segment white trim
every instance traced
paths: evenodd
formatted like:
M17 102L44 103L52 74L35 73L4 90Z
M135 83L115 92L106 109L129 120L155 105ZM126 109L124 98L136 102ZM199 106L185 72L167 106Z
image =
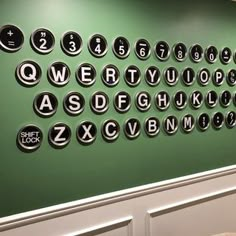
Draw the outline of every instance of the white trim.
M199 204L209 201L217 199L223 197L228 196L232 194L236 194L236 187L232 187L234 188L230 188L212 193L200 196L200 197L195 198L188 200L177 202L176 203L167 205L157 209L149 210L148 213L151 218L155 217L169 213L183 209L189 207Z
M99 232L100 231L111 231L115 229L122 228L120 227L128 226L128 235L131 236L132 236L132 231L133 233L132 226L132 222L133 218L134 217L131 216L127 217L120 219L96 226L79 231L64 235L67 236L83 236L96 234L96 236Z
M146 228L147 236L152 236L152 219L156 217L158 217L162 215L167 214L183 209L197 205L213 200L215 200L224 197L234 194L236 194L236 187L231 187L233 188L230 188L215 192L198 197L178 202L171 204L155 209L154 209L147 211L148 217L147 215Z
M224 176L229 175L236 173L236 165L230 166L212 170L190 175L173 179L145 185L114 192L100 195L84 199L61 204L53 206L31 211L1 218L0 219L0 231L6 230L10 229L53 218L66 215L95 207L103 206L109 204L126 200L150 194L180 187Z

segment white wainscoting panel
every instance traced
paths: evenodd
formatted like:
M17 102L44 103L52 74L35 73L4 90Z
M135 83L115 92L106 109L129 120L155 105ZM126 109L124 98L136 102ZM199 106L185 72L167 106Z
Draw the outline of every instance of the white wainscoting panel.
M110 236L210 236L218 233L229 232L236 232L236 165L192 175L138 187L72 202L24 213L2 218L0 218L0 235L3 236Z
M149 225L147 225L149 233L148 236L157 236L161 235L176 236L181 236L185 235L194 236L205 236L218 234L220 232L236 232L236 209L234 205L236 204L236 188L233 188L219 192L181 202L177 202L171 205L164 206L158 209L148 211Z
M126 218L117 220L113 222L109 222L103 225L96 226L88 229L83 230L66 235L67 236L132 236L132 217L128 217Z

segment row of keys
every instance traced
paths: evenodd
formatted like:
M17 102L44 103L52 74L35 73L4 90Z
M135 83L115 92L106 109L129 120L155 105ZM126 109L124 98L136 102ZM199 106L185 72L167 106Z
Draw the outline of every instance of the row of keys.
M196 119L190 114L184 115L180 121L174 116L172 115L167 116L163 121L162 126L164 131L169 135L175 134L180 126L185 133L190 133L194 128L196 123L198 128L202 131L207 130L211 123L215 129L220 129L225 121L227 128L233 128L236 123L236 114L234 111L230 111L225 115L220 112L215 112L211 118L206 112L201 114ZM34 125L28 125L19 130L17 137L17 143L19 148L24 151L33 151L40 147L43 139L43 134L40 128ZM58 123L49 128L48 137L49 143L56 148L63 148L71 141L71 130L69 126L63 123ZM97 127L92 121L84 121L76 128L76 136L79 143L86 145L93 143L97 136ZM103 138L108 142L113 142L119 137L121 129L119 123L115 120L111 119L104 122L101 127L101 133ZM130 139L135 139L141 134L141 124L139 120L135 118L130 118L124 123L123 130L126 137ZM148 137L155 137L160 132L161 124L158 118L154 117L146 119L143 126L145 132Z
M182 91L179 91L174 94L172 98L172 105L178 110L183 110L187 105L188 101L193 109L198 109L203 105L204 99L208 108L212 108L216 106L219 99L219 102L222 107L228 107L231 103L232 99L236 106L236 93L232 94L227 90L223 91L218 95L215 91L211 90L206 93L205 97L200 91L196 90L191 93L189 98L186 93ZM58 100L55 95L49 92L42 92L35 97L33 103L34 110L39 116L44 117L50 117L56 113L58 105ZM71 92L65 96L63 102L63 106L66 113L72 116L75 116L80 114L84 111L85 107L85 98L81 93L77 92ZM90 102L90 107L92 111L96 114L102 114L108 111L109 107L109 98L107 94L103 92L99 91L94 93L91 97ZM114 95L113 102L114 107L117 112L121 113L125 113L129 111L131 107L131 98L129 94L124 91L120 91ZM151 96L147 91L143 91L135 94L135 105L138 111L145 112L149 110L151 106L152 100ZM170 106L171 99L169 94L165 91L160 91L155 94L154 99L154 103L157 109L161 111L167 110Z
M196 73L192 68L188 67L179 72L175 67L167 67L162 73L157 66L149 66L144 73L145 82L150 86L157 86L161 80L161 76L163 76L164 80L168 86L173 86L177 84L180 77L184 85L189 86L193 85L196 79L201 86L207 86L212 79L213 85L219 86L223 84L226 79L229 86L234 86L236 83L236 69L231 69L226 73L221 69L217 69L211 73L207 68L202 68ZM40 66L34 61L27 60L19 64L16 69L16 75L19 82L25 86L34 86L38 84L42 76L42 71ZM47 76L51 84L55 86L65 86L70 80L71 72L69 67L64 62L55 62L50 65L47 71ZM97 72L93 65L86 63L82 63L75 72L75 76L79 84L85 87L92 86L96 81ZM119 83L121 75L119 69L114 65L111 64L104 67L101 72L101 77L104 84L109 87L114 87ZM140 84L142 75L140 69L134 65L130 65L125 70L123 76L127 85L134 87Z
M205 53L205 58L207 62L212 63L216 62L218 55L222 64L228 64L232 59L233 55L232 50L228 47L223 47L220 51L214 46L209 46L205 51L199 44L195 44L188 49L184 43L180 42L175 44L172 49L172 52L175 59L180 62L185 60L189 54L191 60L196 63L200 62L203 58ZM14 52L18 50L22 47L24 40L24 36L21 30L17 27L13 25L6 25L0 28L0 44L5 51ZM35 31L31 34L30 41L32 47L37 53L46 54L50 53L53 49L55 44L55 37L48 29L40 28ZM81 37L77 32L69 31L62 36L61 43L61 48L67 55L74 56L79 54L82 50L83 42ZM108 50L108 46L106 38L100 34L95 34L88 40L88 48L90 53L94 56L99 58L105 56ZM124 37L121 36L114 39L112 48L113 52L118 58L123 59L128 57L130 53L130 42ZM137 57L142 60L148 59L151 53L151 46L147 39L138 39L134 46L134 50ZM154 55L161 61L167 61L171 53L171 48L167 42L163 41L158 41L154 47ZM233 56L236 62L236 52Z

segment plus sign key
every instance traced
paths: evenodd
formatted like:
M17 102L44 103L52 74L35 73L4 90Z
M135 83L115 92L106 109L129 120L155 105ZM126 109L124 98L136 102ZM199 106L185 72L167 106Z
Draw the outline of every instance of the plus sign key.
M4 51L9 52L14 52L18 51L22 47L24 40L24 36L21 30L17 27L13 25L6 25L0 28L0 46Z

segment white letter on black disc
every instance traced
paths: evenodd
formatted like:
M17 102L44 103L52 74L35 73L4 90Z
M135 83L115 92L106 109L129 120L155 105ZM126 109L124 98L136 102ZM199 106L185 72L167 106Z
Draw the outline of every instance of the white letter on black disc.
M226 124L228 128L233 128L236 124L236 113L233 111L231 111L227 113L225 120L226 120Z
M218 52L217 48L213 46L209 46L206 50L205 52L205 56L206 60L210 63L213 63L217 60Z
M119 83L119 78L120 74L118 68L116 66L112 65L108 65L106 66L105 66L102 72L102 79L103 83L109 87L113 87Z
M145 75L146 83L151 86L155 86L159 84L160 80L160 72L158 68L154 66L150 66L146 71Z
M55 39L53 35L49 30L41 28L41 29L36 30L31 36L31 38L30 40L32 48L37 52L41 54L46 54L51 52L53 48L55 43Z
M77 55L81 52L82 46L82 40L79 34L75 32L71 31L69 31L64 34L61 40L61 47L64 52L68 55L73 56Z
M140 133L141 126L139 121L137 119L133 118L132 118L128 120L127 120L124 126L124 132L126 136L130 139L134 139L138 137Z
M204 68L200 70L198 74L198 81L200 85L204 86L208 84L210 80L210 73L208 69Z
M135 52L138 58L141 58L139 59L143 60L147 59L150 55L150 45L148 41L144 39L141 39L137 41L135 45Z
M216 112L213 116L212 120L212 124L215 129L219 129L223 126L224 120L224 115L220 112Z
M128 57L130 51L130 47L129 43L127 39L123 37L119 37L115 39L113 43L113 51L115 55L119 58L123 59L127 57Z
M40 116L45 117L49 117L55 114L57 109L58 103L57 98L52 93L48 92L43 92L36 96L33 103L35 112Z
M117 111L121 113L125 113L126 112L130 109L131 105L131 100L130 95L126 92L123 91L119 92L115 95L114 100L114 106Z
M211 108L215 107L217 103L218 99L218 96L216 92L212 90L208 92L205 99L206 105Z
M148 118L145 122L144 127L146 134L150 137L154 137L159 133L160 129L160 124L159 120L155 117L152 117Z
M52 84L56 86L62 86L66 85L69 81L70 77L70 70L67 65L61 62L54 62L48 69L48 73L47 71L49 82Z
M173 99L175 107L180 110L185 108L185 107L187 104L187 97L186 93L182 91L178 91L174 96Z
M95 83L96 71L94 67L90 64L86 63L81 65L80 65L77 71L76 72L76 77L79 84L85 87L87 87L93 85Z
M166 68L165 75L165 83L166 81L167 85L172 86L176 85L178 81L178 71L175 69L177 68L171 67L167 69Z
M97 34L95 35L93 35L90 39L88 43L88 47L91 54L96 57L103 57L107 52L107 42L104 36Z
M173 48L173 50L174 56L177 61L181 61L180 62L185 60L187 55L187 46L186 48L185 44L181 43L177 43Z
M126 70L124 74L125 78L125 81L128 85L132 87L137 86L140 82L140 76L141 74L139 69L135 66L129 66Z
M204 131L208 129L210 122L210 118L208 114L204 113L203 113L198 117L197 122L198 126L200 130Z
M41 76L41 69L39 65L36 62L32 61L25 61L23 62L17 66L16 71L16 76L19 83L25 86L33 86L39 83Z
M103 92L97 92L93 94L90 102L90 106L92 110L93 111L98 114L102 114L106 112L108 110L109 106L109 99L107 95Z
M199 91L195 91L191 94L190 99L190 100L192 107L196 109L200 108L203 102L203 96L201 92Z
M184 132L188 133L192 131L195 125L195 121L193 116L189 114L186 115L182 118L181 125Z
M171 116L166 117L163 122L163 126L165 131L168 135L171 135L176 133L178 129L178 119L174 116L171 115Z
M220 59L223 64L227 64L231 61L232 53L231 49L227 47L223 48L220 52Z
M195 79L195 73L193 69L191 68L186 68L182 73L182 78L183 82L186 86L190 86L194 83Z
M29 152L34 151L39 148L42 142L43 136L42 131L36 126L32 125L28 125L19 130L19 131L17 135L17 145L22 151Z
M214 72L213 76L212 81L213 79L213 83L217 86L221 86L219 85L223 84L225 77L224 71L222 69L218 69Z
M68 114L74 116L79 114L83 112L85 104L85 100L83 96L80 93L76 92L72 92L68 94L67 94L65 98L64 99L63 103L64 109Z
M162 91L158 93L157 93L155 97L155 103L156 107L160 110L165 110L169 107L170 103L170 98L167 92L166 91Z
M89 121L83 121L78 127L76 133L77 139L80 143L85 144L91 144L96 138L97 133L97 129L95 124Z
M15 52L19 50L20 50L24 42L24 36L21 30L17 27L13 25L5 25L0 28L0 48L7 52Z
M151 104L151 98L149 94L150 93L145 92L141 92L137 94L136 97L136 106L138 110L143 111L143 112L148 110L150 108Z
M226 90L222 92L220 96L220 104L224 107L228 107L230 105L232 97L231 98L231 93L227 90Z
M195 45L193 45L190 49L190 57L193 62L197 62L196 63L201 61L203 57L203 50L201 46L197 44Z
M164 41L161 41L157 43L155 47L155 54L158 59L162 61L164 61L168 59L170 54L170 49L168 43Z
M233 93L232 97L235 107L236 105L236 93Z
M62 148L66 146L70 141L71 137L71 132L70 127L65 124L61 123L57 123L59 124L56 124L50 128L48 135L49 142L53 147L58 148Z
M231 69L228 73L227 77L227 81L230 86L234 86L236 83L236 70L235 69Z
M117 139L119 135L120 131L120 127L117 121L113 120L108 120L106 121L105 121L102 127L102 132L103 138L107 141L113 141Z

